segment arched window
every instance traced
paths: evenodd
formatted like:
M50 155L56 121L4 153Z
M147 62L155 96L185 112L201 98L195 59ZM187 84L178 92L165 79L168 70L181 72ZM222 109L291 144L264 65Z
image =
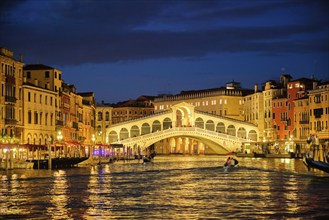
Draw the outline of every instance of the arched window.
M98 118L97 116L98 121L102 121L102 117L103 119L102 115L103 117L102 112L98 112Z

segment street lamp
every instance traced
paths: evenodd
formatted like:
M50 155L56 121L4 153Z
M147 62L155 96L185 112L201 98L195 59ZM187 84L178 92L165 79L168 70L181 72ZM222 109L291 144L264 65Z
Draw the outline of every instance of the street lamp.
M48 141L48 169L52 169L52 165L51 150L51 143L52 139L51 136L49 136Z
M101 163L101 150L102 150L101 146L102 142L99 144L98 154L99 162L100 165ZM102 131L101 130L98 134L99 137L100 135L101 138L102 141L102 135L101 137L102 134Z
M94 134L92 134L92 138L91 139L93 143L92 152L91 150L90 155L93 159L93 153L95 145L95 141L96 139Z

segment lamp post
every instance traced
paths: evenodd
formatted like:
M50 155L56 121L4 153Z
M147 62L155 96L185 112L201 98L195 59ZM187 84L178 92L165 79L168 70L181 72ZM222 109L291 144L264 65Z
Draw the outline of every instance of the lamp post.
M63 138L62 132L60 131L57 132L57 137L58 143L62 143L61 142ZM60 157L61 155L61 148L60 150Z
M51 150L51 143L52 139L49 135L48 142L48 169L52 169L52 165Z
M102 151L101 144L102 142L99 144L98 154L99 162L100 165L101 163L101 149ZM99 137L100 135L101 138L102 141L102 135L101 137L102 134L102 131L101 130L98 134Z

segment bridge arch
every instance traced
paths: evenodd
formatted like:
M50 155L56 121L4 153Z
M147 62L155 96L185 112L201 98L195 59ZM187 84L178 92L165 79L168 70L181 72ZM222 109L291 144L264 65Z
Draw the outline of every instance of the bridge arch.
M151 133L151 129L149 124L147 123L143 123L142 126L141 131L141 135L143 135Z
M129 138L129 133L127 129L125 128L121 128L120 133L120 140L123 140Z
M203 129L204 127L204 120L200 117L198 117L195 121L195 126Z
M140 135L140 130L138 126L137 125L133 125L130 130L130 137L135 137Z
M206 125L205 129L208 130L215 131L215 125L213 120L208 120L206 121Z
M227 128L227 134L229 135L236 136L236 129L234 125L229 125Z
M161 129L161 124L159 120L155 120L154 122L153 120L152 128L152 132L160 131Z
M248 134L248 139L249 139L253 141L257 141L258 137L257 132L254 130L250 130Z
M116 131L111 131L108 136L109 138L109 142L111 143L119 141L118 140L118 135Z
M163 121L163 130L168 129L172 127L172 120L170 118L166 117Z
M219 122L218 124L217 122L216 131L216 132L221 133L225 133L225 126L223 122Z
M246 138L247 137L246 130L245 128L241 127L238 129L237 136L237 137L244 138Z

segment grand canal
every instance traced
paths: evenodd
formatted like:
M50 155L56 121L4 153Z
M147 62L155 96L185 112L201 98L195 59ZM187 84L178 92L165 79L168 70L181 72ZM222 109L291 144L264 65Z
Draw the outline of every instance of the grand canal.
M0 171L0 218L5 219L243 219L316 219L329 216L329 175L320 171L307 171L301 160L287 159L269 159L239 158L240 166L231 170L225 171L222 166L226 157L216 156L175 156L165 157L157 156L154 163L141 164L136 161L126 163L120 162L101 166L78 168L62 170L24 170Z

